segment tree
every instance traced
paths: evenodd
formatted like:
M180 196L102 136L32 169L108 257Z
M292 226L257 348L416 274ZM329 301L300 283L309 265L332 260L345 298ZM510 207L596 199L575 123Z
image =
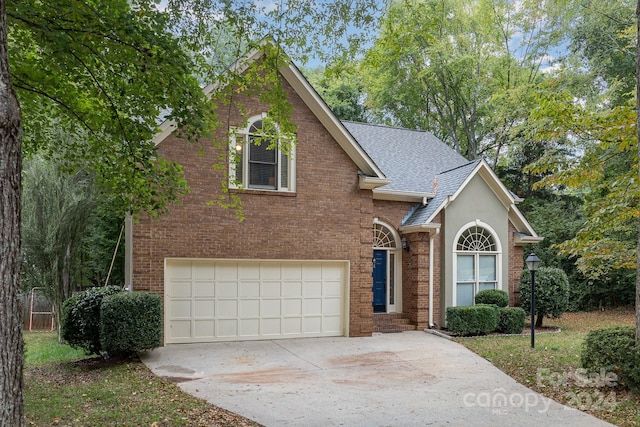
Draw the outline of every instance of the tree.
M353 68L354 64L346 69L333 70L321 68L305 71L305 75L314 88L320 95L339 119L348 121L363 122L368 122L368 111L366 107L363 103L364 99L363 86L362 82Z
M71 175L61 174L57 169L56 165L38 157L25 162L23 177L23 205L22 238L23 284L26 289L41 287L49 300L53 304L57 325L61 325L62 303L72 295L72 291L78 289L76 276L80 267L80 257L84 235L97 202L91 177L82 172Z
M38 151L59 158L60 163L72 172L84 167L99 177L101 187L113 196L122 212L143 211L157 215L188 189L179 165L167 162L156 156L152 139L160 116L173 119L183 135L195 140L202 135L209 135L217 124L216 115L199 85L199 77L215 82L231 104L234 86L264 87L265 83L274 82L279 66L288 59L276 48L270 49L265 61L244 73L232 72L215 79L211 75L211 47L217 42L212 37L218 27L226 30L237 47L256 48L260 37L269 33L286 46L297 46L302 57L310 52L307 41L323 39L329 43L314 46L343 46L347 43L361 41L362 35L346 35L349 20L361 25L370 24L377 5L374 0L336 1L319 5L309 1L267 9L252 2L197 0L170 0L166 11L157 10L155 2L147 0L55 0L47 2L28 0L10 2L0 0L0 185L2 215L0 232L0 426L23 426L21 313L18 297L20 286L20 224L22 141L23 137L19 98L23 107L25 153L30 154ZM263 94L263 101L271 103L274 118L286 118L289 108L281 88L273 85L273 91ZM52 144L58 128L75 136L59 147Z
M526 1L516 5L512 2L500 0L476 0L471 2L459 0L412 0L393 2L383 20L380 35L366 55L363 65L367 102L377 119L404 127L430 130L467 158L474 159L480 156L498 159L500 152L515 138L510 129L527 117L532 99L527 93L544 78L540 68L548 65L548 51L557 42L559 25L553 9L547 2Z
M20 107L11 82L7 48L6 0L0 0L0 189L0 207L2 211L0 219L0 427L20 426L24 424L24 415L22 391L23 367L22 313L19 296L20 286L20 245L21 187L22 131Z
M638 0L636 8L636 122L635 122L637 134L636 133L637 156L640 159L640 82L640 0ZM636 344L640 344L640 214L638 217L639 226L636 265L636 283L635 298L636 320ZM636 179L640 180L640 169L637 169L638 173L636 175Z
M536 272L535 283L535 312L536 316L535 323L535 327L543 327L543 317L558 318L568 309L569 287L568 279L564 271L558 268L550 267L542 267ZM522 308L528 313L531 309L531 299L530 292L523 292L521 294L521 300ZM521 277L520 284L521 289L526 289L531 282L530 273L528 270L524 270Z

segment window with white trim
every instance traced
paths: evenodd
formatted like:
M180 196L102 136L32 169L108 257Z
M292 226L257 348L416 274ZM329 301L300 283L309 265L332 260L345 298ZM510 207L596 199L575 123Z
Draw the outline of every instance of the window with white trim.
M246 129L233 129L230 144L230 188L241 188L283 191L294 191L294 148L289 155L281 150L282 143L278 135L277 125L270 123L264 114L250 119Z
M456 295L455 306L467 306L474 305L475 296L477 292L487 289L498 289L498 277L499 249L494 237L490 231L483 227L475 225L468 228L461 234L456 243Z

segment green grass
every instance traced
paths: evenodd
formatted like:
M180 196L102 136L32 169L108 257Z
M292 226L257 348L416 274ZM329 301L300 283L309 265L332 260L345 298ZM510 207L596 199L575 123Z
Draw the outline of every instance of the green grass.
M163 426L254 425L250 421L182 392L175 384L154 375L138 359L118 360L104 360L85 356L82 351L77 351L66 345L58 344L55 333L27 333L25 335L25 403L26 425L31 426L61 425L66 426Z
M75 349L67 345L58 345L57 334L48 332L25 332L25 368L37 367L50 362L62 362L86 358L82 350Z
M586 386L580 383L580 376L585 376L580 370L580 354L585 337L590 330L614 326L635 325L635 312L631 310L615 310L573 313L566 313L560 319L545 319L545 326L558 326L562 330L557 333L535 333L535 349L530 349L530 336L494 336L462 338L456 340L471 350L485 358L510 376L544 395L562 403L575 407L614 424L624 426L634 426L640 424L640 397L618 387L600 386Z

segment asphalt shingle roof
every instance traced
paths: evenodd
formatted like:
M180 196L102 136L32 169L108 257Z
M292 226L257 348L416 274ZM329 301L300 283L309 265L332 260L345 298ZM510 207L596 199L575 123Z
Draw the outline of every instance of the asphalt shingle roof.
M470 162L429 132L351 122L342 122L346 128L382 171L392 182L382 187L389 190L428 193L437 193L426 205L418 204L408 212L402 224L406 226L424 224L436 211L448 197L456 193L481 160L477 160Z
M434 177L441 172L464 165L468 161L429 132L352 122L342 122L346 128L386 176L393 181L383 188L389 190L428 193L433 193Z
M454 195L480 162L482 160L475 160L458 167L448 170L436 175L438 184L435 197L428 202L427 205L420 205L407 216L403 221L402 225L405 226L423 224L430 218L448 197Z

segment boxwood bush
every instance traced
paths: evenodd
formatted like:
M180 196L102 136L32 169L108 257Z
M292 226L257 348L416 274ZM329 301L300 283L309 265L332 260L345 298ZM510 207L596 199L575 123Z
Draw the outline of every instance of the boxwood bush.
M496 289L487 289L478 292L475 297L475 304L494 304L500 307L506 307L509 303L509 297L508 293L502 290Z
M525 311L519 307L501 307L499 310L499 317L497 331L507 334L521 334L524 327L526 315Z
M141 292L124 292L104 298L101 305L100 335L101 349L110 354L134 354L139 351L152 349L160 346L162 337L162 305L160 297L156 294Z
M618 382L635 392L640 392L640 348L635 342L635 327L614 327L590 331L584 341L581 356L581 365L590 372L600 373L603 368L606 373L615 373L618 378Z
M75 348L81 348L88 354L101 354L100 331L100 308L103 298L122 292L120 288L116 286L89 288L88 289L75 295L64 302L62 312L61 337L70 345Z
M478 304L473 306L448 307L446 311L447 328L454 334L462 336L487 334L495 331L498 325L499 313L499 308L495 305L490 305Z

